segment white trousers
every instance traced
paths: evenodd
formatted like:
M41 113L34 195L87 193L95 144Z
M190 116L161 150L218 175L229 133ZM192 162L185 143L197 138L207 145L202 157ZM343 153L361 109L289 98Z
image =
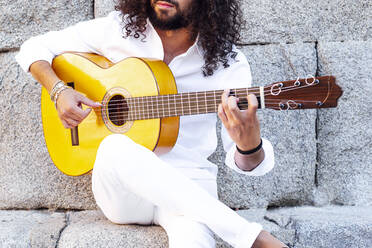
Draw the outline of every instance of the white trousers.
M216 234L234 247L241 248L247 248L251 247L257 236L262 229L261 225L257 223L250 223L218 200L216 194L216 182L199 184L186 176L168 164L159 159L154 153L144 147L137 144L124 135L115 134L107 137L103 140L99 147L93 171L92 186L94 196L98 205L109 220L119 224L140 224L144 225L155 224L162 226L168 234L169 248L207 248L216 247L212 232Z

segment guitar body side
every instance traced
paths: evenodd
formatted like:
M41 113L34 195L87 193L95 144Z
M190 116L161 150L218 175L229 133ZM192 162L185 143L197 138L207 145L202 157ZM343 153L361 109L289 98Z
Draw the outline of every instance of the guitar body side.
M75 90L81 93L94 101L101 102L107 92L113 88L121 88L128 92L131 97L147 96L163 94L173 94L177 93L175 82L172 74L167 66L161 61L133 58L126 59L116 64L111 63L103 57L95 55L66 53L55 58L53 62L53 68L60 79L67 83L73 82ZM79 145L72 146L71 129L65 129L62 124L55 109L54 105L45 89L42 89L41 108L45 140L50 156L57 168L67 175L78 176L90 172L93 168L97 150L99 145L104 138L112 133L105 124L101 116L101 111L97 109L91 112L87 118L78 126ZM157 153L163 153L169 151L174 145L178 137L179 116L159 119L141 120L134 121L128 130L122 133L134 141Z

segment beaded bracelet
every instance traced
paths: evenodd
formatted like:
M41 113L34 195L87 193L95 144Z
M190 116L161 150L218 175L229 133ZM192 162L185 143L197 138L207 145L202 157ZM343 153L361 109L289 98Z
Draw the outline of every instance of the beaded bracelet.
M256 148L246 151L244 151L238 148L238 146L236 146L237 151L242 154L245 155L247 155L252 154L256 152L262 148L262 138L260 142L260 143Z

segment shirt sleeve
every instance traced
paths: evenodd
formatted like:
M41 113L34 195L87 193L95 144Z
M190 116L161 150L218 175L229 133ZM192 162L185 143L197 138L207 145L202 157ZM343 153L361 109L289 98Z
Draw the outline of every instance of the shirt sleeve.
M247 175L252 176L261 176L267 173L273 169L274 165L274 153L273 148L270 142L266 139L262 137L262 146L265 153L265 158L256 168L251 171L243 171L236 165L234 156L236 151L236 145L230 137L226 129L222 123L221 132L221 136L223 144L224 149L226 152L225 164L232 169L238 173ZM237 49L238 54L236 58L236 62L231 65L221 77L221 89L227 88L231 89L236 88L243 88L250 87L252 82L251 72L250 67L246 59L244 54Z
M52 31L45 34L33 37L24 42L20 49L19 53L15 57L17 61L25 72L29 72L29 68L31 64L37 61L42 60L52 63L54 57L62 53L70 51L81 52L90 52L99 54L100 48L104 42L105 32L110 25L116 13L112 12L109 16L82 22L67 28L60 31Z

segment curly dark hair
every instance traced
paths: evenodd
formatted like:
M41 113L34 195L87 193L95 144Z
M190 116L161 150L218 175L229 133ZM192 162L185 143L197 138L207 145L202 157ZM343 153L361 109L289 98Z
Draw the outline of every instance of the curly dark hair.
M213 75L214 71L222 64L225 68L229 66L229 58L235 59L237 54L233 49L233 45L236 45L240 40L241 29L245 26L245 22L242 17L242 12L239 6L241 6L240 0L194 0L197 7L190 10L192 18L191 25L193 34L199 34L199 43L202 47L204 51L204 57L205 63L202 69L204 76L208 76ZM124 37L132 36L143 40L147 37L143 34L146 29L147 18L149 17L149 0L117 0L116 10L121 11L123 20L125 32Z

